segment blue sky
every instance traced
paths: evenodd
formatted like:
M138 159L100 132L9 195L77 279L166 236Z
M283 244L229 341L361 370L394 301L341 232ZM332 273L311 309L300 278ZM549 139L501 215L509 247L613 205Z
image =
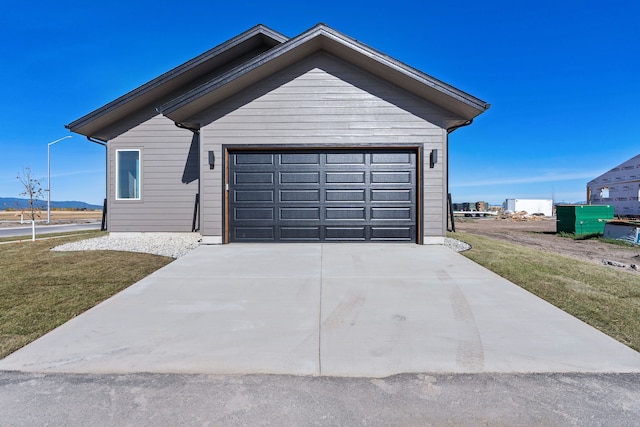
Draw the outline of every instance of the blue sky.
M450 188L455 202L484 200L496 205L508 198L548 198L568 202L584 201L586 182L640 153L640 1L476 1L438 2L397 0L393 2L365 1L282 2L246 1L114 1L96 2L60 0L14 2L0 14L0 183L0 197L16 197L22 191L15 175L28 165L46 188L47 143L70 134L63 126L260 22L291 37L321 22L493 105L471 125L450 134ZM100 204L104 197L105 149L77 135L51 146L51 178L52 200L77 200Z

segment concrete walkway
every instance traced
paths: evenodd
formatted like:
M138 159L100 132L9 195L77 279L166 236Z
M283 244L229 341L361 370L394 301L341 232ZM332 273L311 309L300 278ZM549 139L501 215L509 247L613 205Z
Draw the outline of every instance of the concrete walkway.
M623 345L445 247L398 244L235 244L220 246L202 246L24 348L0 361L0 370L12 371L87 373L125 373L282 374L360 377L380 377L409 372L454 373L609 372L640 372L640 354Z

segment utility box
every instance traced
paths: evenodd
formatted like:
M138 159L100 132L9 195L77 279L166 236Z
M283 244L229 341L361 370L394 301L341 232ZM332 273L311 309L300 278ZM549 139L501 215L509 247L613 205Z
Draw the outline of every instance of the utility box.
M574 234L578 236L598 233L603 234L605 225L608 220L612 220L614 216L614 209L613 205L556 205L557 228L557 232L564 232Z

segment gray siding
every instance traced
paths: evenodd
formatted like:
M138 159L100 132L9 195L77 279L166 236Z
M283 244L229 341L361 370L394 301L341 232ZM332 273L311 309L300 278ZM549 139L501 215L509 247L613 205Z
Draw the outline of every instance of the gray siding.
M190 121L203 123L201 134L202 152L214 151L218 160L215 171L209 170L205 156L201 156L202 176L202 233L209 236L222 236L223 187L222 144L258 144L281 145L291 144L351 146L372 144L381 145L424 144L423 189L424 204L423 223L425 236L444 236L446 225L445 188L447 135L443 125L450 115L440 109L345 62L326 54L319 54L306 59L214 107ZM438 162L433 170L429 168L429 154L432 149L438 149Z
M172 121L162 116L158 115L109 142L108 171L108 230L114 232L138 231L143 232L190 232L192 227L193 209L195 195L198 191L197 146L191 146L194 142L192 132L176 127ZM141 200L115 200L115 152L120 149L141 149Z

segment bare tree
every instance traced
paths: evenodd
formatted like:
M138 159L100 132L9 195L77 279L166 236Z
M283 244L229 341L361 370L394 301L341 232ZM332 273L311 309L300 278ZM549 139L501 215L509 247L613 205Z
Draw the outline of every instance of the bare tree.
M24 187L24 191L20 193L20 196L25 196L28 200L28 216L30 220L35 221L36 217L40 217L41 209L37 202L43 198L43 191L39 180L33 177L30 167L26 166L18 173L17 178Z

